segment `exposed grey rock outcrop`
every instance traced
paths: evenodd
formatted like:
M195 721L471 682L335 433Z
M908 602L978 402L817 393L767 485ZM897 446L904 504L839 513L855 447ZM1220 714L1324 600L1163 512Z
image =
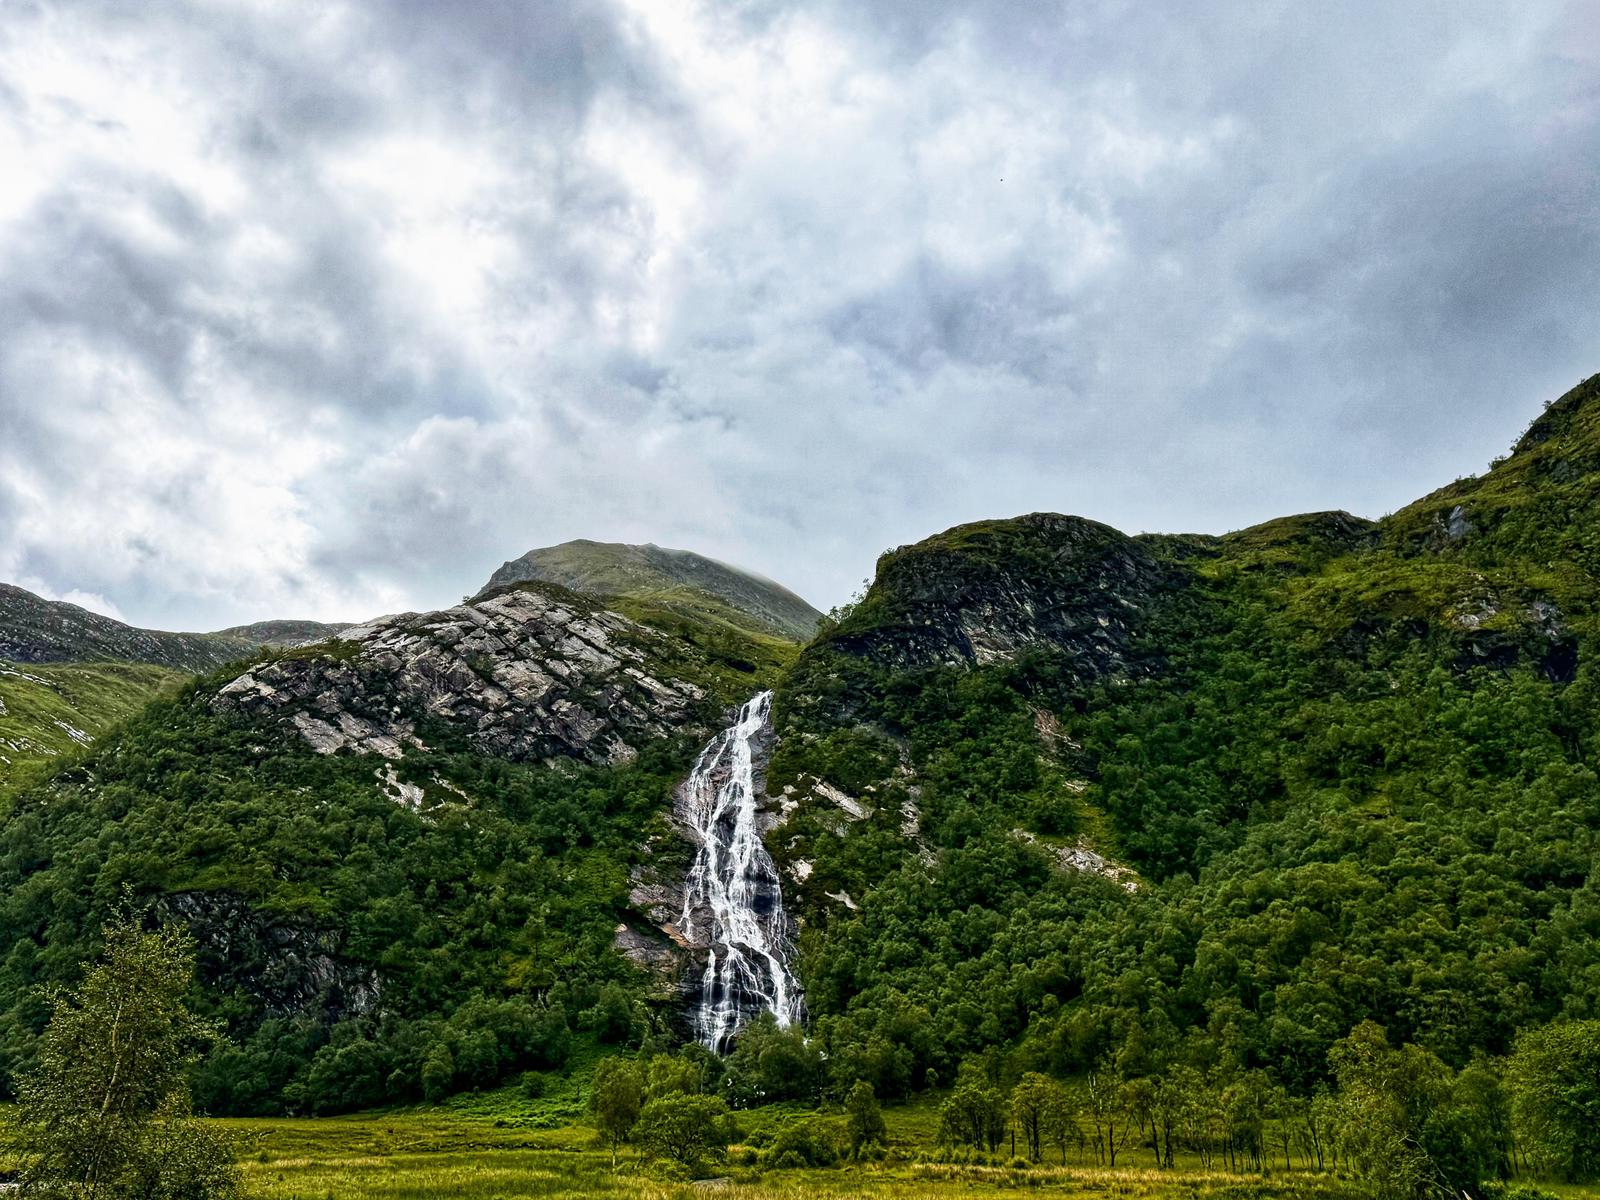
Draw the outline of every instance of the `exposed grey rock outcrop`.
M305 921L266 912L252 906L244 897L230 891L186 891L166 895L157 902L157 915L183 921L195 938L206 976L221 990L241 990L259 999L269 1017L316 1013L332 1021L369 1012L377 1005L383 988L374 968L341 957L338 934Z
M551 585L530 585L434 613L390 616L347 629L337 642L260 663L222 688L212 702L215 710L284 724L320 754L346 750L398 759L409 746L420 746L429 722L443 722L480 752L521 761L568 758L599 764L629 761L646 740L705 728L712 709L702 688L658 666L658 659L680 650L669 638Z
M1040 512L1008 521L964 526L882 557L872 589L857 615L846 621L828 643L830 649L900 669L939 665L984 665L1011 660L1031 648L1065 651L1079 664L1084 677L1101 677L1127 669L1129 641L1151 595L1166 583L1169 573L1142 544L1105 525L1075 517Z
M1137 873L1130 868L1112 861L1094 849L1085 838L1079 838L1075 845L1065 845L1043 839L1028 831L1018 829L1011 832L1019 841L1042 847L1060 870L1098 875L1115 883L1129 893L1137 892L1140 885Z

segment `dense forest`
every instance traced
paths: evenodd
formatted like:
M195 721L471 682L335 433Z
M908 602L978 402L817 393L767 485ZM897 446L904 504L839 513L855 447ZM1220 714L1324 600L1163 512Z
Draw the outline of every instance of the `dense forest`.
M613 928L630 914L630 870L671 838L664 815L697 747L691 738L654 740L628 765L516 763L481 753L445 725L429 729L387 785L369 757L318 754L207 704L229 672L160 700L56 775L12 795L0 834L0 1088L28 1065L48 1016L47 986L76 979L104 919L126 893L193 931L200 949L196 1006L231 1032L197 1069L196 1103L214 1113L325 1112L425 1098L564 1067L575 1047L633 1049L642 1075L621 1092L651 1097L650 1072L691 1072L650 1098L711 1097L736 1108L784 1097L865 1105L935 1089L945 1096L949 1142L998 1150L1001 1130L1037 1159L1070 1109L1114 1158L1117 1139L1261 1164L1274 1152L1350 1157L1393 1193L1476 1185L1525 1159L1574 1178L1600 1171L1594 1079L1600 1015L1600 379L1554 402L1505 459L1377 523L1334 512L1285 519L1226 536L1126 536L1086 521L1045 515L962 527L882 557L872 586L798 655L741 656L716 635L723 688L777 682L768 794L804 796L768 841L794 892L806 1029L753 1024L725 1063L685 1042L680 999L612 949ZM400 782L450 790L460 802L423 812L394 798ZM654 1121L707 1126L710 1117L656 1108ZM1422 1147L1406 1166L1386 1159L1387 1145Z

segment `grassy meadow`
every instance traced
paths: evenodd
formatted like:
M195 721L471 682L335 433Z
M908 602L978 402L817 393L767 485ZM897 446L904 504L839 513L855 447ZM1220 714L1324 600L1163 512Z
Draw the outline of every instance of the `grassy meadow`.
M766 1170L754 1164L754 1152L736 1143L725 1163L709 1167L694 1181L623 1149L616 1171L592 1131L575 1119L576 1081L564 1079L553 1093L531 1101L514 1089L464 1098L433 1108L315 1119L244 1119L219 1121L237 1144L248 1196L268 1200L485 1200L502 1197L616 1197L628 1200L668 1200L709 1195L775 1200L803 1197L877 1197L916 1200L1037 1192L1113 1198L1182 1198L1186 1200L1358 1200L1361 1188L1350 1181L1300 1166L1244 1175L1205 1167L1196 1159L1181 1160L1172 1171L1153 1168L1148 1150L1120 1151L1118 1168L1108 1169L1073 1151L1063 1167L1053 1153L1037 1167L939 1162L937 1100L885 1108L889 1149L883 1161L828 1169ZM786 1122L815 1116L815 1111L787 1103L737 1114L746 1142L757 1142ZM1540 1186L1565 1200L1600 1200L1600 1190Z
M1356 1197L1356 1191L1332 1177L1304 1171L1258 1175L1239 1175L1182 1165L1169 1172L1138 1165L1136 1154L1117 1170L1079 1165L1022 1168L947 1164L920 1161L925 1113L888 1109L892 1149L887 1162L837 1168L770 1171L739 1165L742 1149L735 1145L727 1163L708 1169L712 1178L684 1180L665 1167L643 1163L625 1150L616 1172L588 1129L576 1125L554 1130L519 1127L505 1119L443 1110L384 1115L294 1120L237 1120L222 1122L238 1141L248 1196L279 1200L431 1200L488 1200L499 1197L617 1197L629 1200L667 1200L711 1194L775 1200L797 1197L894 1197L910 1200L1029 1191L1067 1192L1088 1197L1285 1197ZM740 1115L747 1130L792 1114L759 1112Z
M183 674L160 666L119 662L16 665L0 661L0 791L21 786L43 775L54 760L81 749L106 729L130 717L161 691L176 687Z
M458 1097L442 1106L320 1118L219 1119L209 1123L229 1136L239 1157L245 1194L253 1200L495 1200L522 1197L678 1200L707 1196L768 1200L851 1197L917 1200L1038 1193L1132 1200L1361 1200L1359 1183L1300 1165L1255 1174L1209 1169L1191 1156L1169 1171L1151 1167L1149 1150L1120 1151L1115 1170L1095 1164L1091 1154L1071 1152L1064 1167L1053 1152L1039 1165L939 1162L937 1100L884 1108L889 1140L883 1161L820 1169L766 1170L748 1145L734 1144L726 1162L708 1167L694 1180L666 1164L645 1162L625 1147L613 1171L609 1153L574 1113L580 1082L568 1077L539 1099L529 1099L516 1089ZM818 1115L799 1104L781 1104L737 1114L746 1143L761 1141L785 1123ZM1540 1190L1564 1200L1600 1200L1600 1189L1540 1183ZM12 1165L0 1150L0 1173Z

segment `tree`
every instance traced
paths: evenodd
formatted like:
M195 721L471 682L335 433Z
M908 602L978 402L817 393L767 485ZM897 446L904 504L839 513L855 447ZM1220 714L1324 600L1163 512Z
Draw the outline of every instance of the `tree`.
M424 1058L420 1070L420 1081L425 1099L431 1102L438 1102L449 1094L455 1079L456 1069L448 1044L441 1040L434 1043Z
M1174 1067L1167 1075L1153 1079L1150 1098L1151 1143L1159 1165L1170 1168L1174 1165L1174 1150L1180 1131L1190 1120L1198 1098L1204 1089L1204 1081L1192 1067Z
M989 1084L981 1072L963 1068L956 1087L941 1107L941 1140L983 1146L993 1154L1004 1137L1007 1123L1007 1105L1000 1089Z
M238 1196L239 1183L227 1145L192 1120L188 1076L202 1046L216 1038L218 1029L189 1011L183 999L193 977L194 945L189 935L171 927L145 934L126 914L104 927L104 960L90 968L78 990L56 997L53 1014L40 1041L36 1065L20 1079L16 1134L26 1192L98 1200L180 1197L184 1200L222 1200Z
M1517 1039L1510 1065L1513 1125L1520 1145L1537 1165L1572 1181L1600 1178L1600 1020L1556 1024L1527 1032Z
M1044 1132L1049 1141L1060 1149L1062 1166L1066 1165L1068 1144L1076 1145L1081 1150L1085 1140L1078 1120L1077 1104L1072 1093L1062 1086L1052 1104L1046 1111Z
M644 1104L633 1132L634 1138L646 1152L656 1157L670 1159L691 1168L708 1158L722 1158L733 1135L731 1119L726 1104L720 1097L670 1093Z
M683 1058L667 1054L659 1054L651 1058L644 1073L644 1097L647 1102L675 1094L690 1095L699 1093L702 1089L702 1071L698 1065Z
M1336 1136L1344 1155L1381 1200L1407 1200L1424 1192L1432 1174L1416 1125L1419 1110L1442 1090L1441 1073L1423 1058L1404 1063L1397 1062L1383 1030L1370 1021L1357 1026L1349 1036L1335 1045L1329 1057L1338 1082L1339 1109Z
M815 1100L823 1078L824 1063L819 1047L809 1042L798 1025L781 1029L772 1013L764 1012L741 1032L733 1051L726 1060L724 1085L731 1101L737 1108L786 1099Z
M1457 1073L1452 1091L1453 1124L1457 1127L1460 1140L1467 1147L1474 1161L1483 1163L1483 1177L1507 1179L1511 1176L1514 1143L1509 1095L1496 1064L1480 1056Z
M865 1081L858 1081L849 1091L845 1105L847 1123L846 1127L852 1155L859 1155L865 1146L882 1142L886 1134L886 1125L871 1085Z
M1059 1114L1070 1109L1065 1090L1059 1082L1038 1072L1028 1072L1022 1076L1011 1095L1011 1111L1016 1127L1021 1134L1030 1159L1035 1162L1040 1161L1044 1144L1058 1126Z
M1095 1150L1102 1161L1115 1168L1118 1148L1118 1136L1128 1118L1123 1092L1123 1084L1114 1071L1103 1068L1089 1073L1086 1083L1086 1108L1093 1125Z
M596 1065L589 1098L589 1108L602 1137L611 1148L612 1168L616 1167L617 1149L630 1135L639 1119L643 1105L644 1083L640 1070L633 1062L619 1058L604 1058Z
M1224 1087L1217 1101L1224 1131L1224 1148L1233 1169L1243 1169L1248 1162L1261 1170L1265 1165L1266 1146L1265 1139L1267 1113L1272 1096L1272 1087L1264 1074L1258 1071L1247 1071Z
M1282 1086L1272 1086L1267 1093L1267 1112L1275 1127L1278 1144L1284 1156L1284 1167L1286 1171L1292 1168L1291 1153L1296 1131L1301 1127L1307 1107L1307 1103L1291 1095Z
M837 1165L839 1158L837 1122L823 1117L790 1122L779 1129L764 1156L766 1165L776 1169L830 1167Z
M1367 1020L1334 1046L1329 1057L1339 1086L1336 1136L1343 1154L1380 1200L1414 1200L1419 1197L1449 1195L1472 1189L1498 1168L1491 1140L1475 1125L1482 1115L1478 1096L1469 1094L1478 1082L1470 1079L1464 1092L1448 1067L1429 1051L1414 1045L1391 1049L1382 1028Z
M601 987L596 1005L586 1016L602 1043L621 1044L632 1041L638 1023L633 1003L626 989L615 983L609 983Z

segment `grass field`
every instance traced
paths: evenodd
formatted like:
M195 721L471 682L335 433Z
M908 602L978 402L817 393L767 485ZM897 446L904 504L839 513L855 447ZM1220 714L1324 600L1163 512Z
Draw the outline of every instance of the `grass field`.
M1165 1171L1150 1167L1146 1150L1120 1156L1116 1171L1081 1161L1025 1167L945 1164L934 1161L937 1109L931 1102L885 1109L890 1149L886 1161L824 1170L764 1171L735 1145L727 1163L711 1169L712 1178L687 1179L625 1151L615 1171L589 1129L570 1120L573 1097L560 1087L554 1094L531 1102L513 1090L458 1098L443 1107L331 1118L218 1120L213 1124L226 1131L237 1147L247 1196L255 1200L496 1200L522 1197L678 1200L707 1196L762 1200L797 1200L802 1197L919 1200L1037 1193L1134 1200L1360 1200L1358 1183L1298 1167L1244 1175L1205 1169L1195 1160ZM783 1123L814 1115L798 1106L782 1105L738 1114L744 1136L756 1140ZM1566 1200L1600 1200L1600 1189L1540 1185ZM560 1116L568 1122L549 1127Z
M248 1195L276 1200L424 1200L431 1197L482 1200L498 1197L621 1197L645 1200L711 1195L783 1200L794 1197L894 1197L910 1200L1029 1191L1067 1192L1088 1197L1285 1197L1356 1197L1356 1191L1326 1176L1298 1171L1272 1176L1244 1176L1182 1168L1168 1172L1135 1166L1115 1171L1083 1166L1018 1169L920 1163L900 1145L904 1161L828 1170L762 1172L755 1167L728 1165L713 1179L685 1182L626 1155L613 1174L607 1153L594 1146L590 1132L577 1126L559 1130L520 1129L483 1118L439 1112L311 1120L244 1120L223 1122L239 1141ZM891 1112L891 1136L897 1144L901 1139Z
M22 784L41 773L53 759L85 746L104 730L132 715L167 687L174 686L185 677L179 672L145 664L111 663L20 665L0 661L0 790Z
M446 1200L489 1200L500 1197L617 1197L632 1200L663 1200L714 1195L759 1200L853 1197L920 1200L1026 1192L1140 1200L1358 1200L1360 1186L1329 1174L1300 1169L1243 1175L1204 1169L1194 1161L1168 1171L1151 1168L1147 1151L1126 1154L1116 1171L1081 1162L1023 1168L934 1163L937 1110L931 1103L885 1109L891 1151L886 1162L826 1170L767 1171L740 1162L747 1157L735 1146L727 1164L714 1169L714 1178L686 1181L625 1152L616 1172L588 1129L576 1123L547 1129L551 1108L569 1111L570 1098L557 1095L530 1103L504 1092L457 1100L447 1107L413 1112L306 1120L244 1120L221 1122L238 1141L249 1196L273 1200ZM812 1115L796 1106L783 1105L739 1114L740 1126L751 1139L785 1122ZM1600 1200L1600 1190L1549 1187L1568 1200Z

